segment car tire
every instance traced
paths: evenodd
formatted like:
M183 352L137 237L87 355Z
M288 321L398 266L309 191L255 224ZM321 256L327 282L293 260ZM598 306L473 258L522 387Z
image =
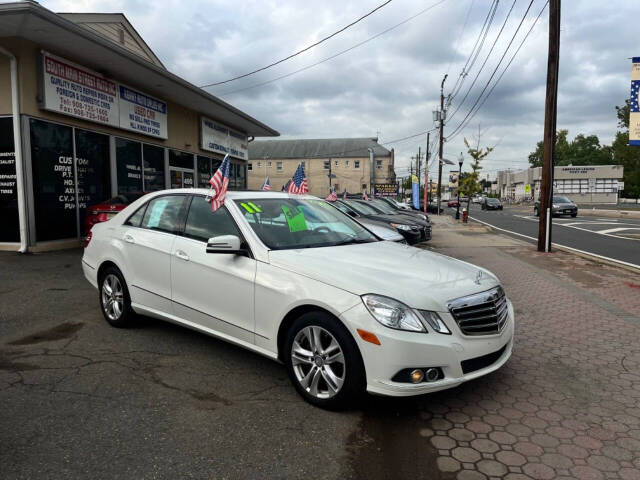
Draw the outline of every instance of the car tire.
M108 267L101 274L99 281L99 298L101 310L105 319L111 326L119 328L130 326L135 318L135 313L131 307L131 301L126 282L120 270L115 267Z
M540 217L538 216L540 215L538 207L534 207L534 214L536 217Z
M364 365L356 342L344 325L334 317L324 312L316 311L304 314L294 321L287 334L284 358L291 381L298 392L306 401L316 406L330 410L339 410L353 405L365 393L366 381ZM328 351L332 345L332 350Z

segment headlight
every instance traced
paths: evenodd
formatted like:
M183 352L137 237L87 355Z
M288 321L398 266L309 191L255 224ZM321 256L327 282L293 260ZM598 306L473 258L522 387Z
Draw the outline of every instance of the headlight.
M420 310L419 312L422 317L429 325L433 330L439 333L446 334L451 334L450 330L449 330L440 317L436 312Z
M409 231L413 228L409 225L403 224L391 223L391 225L398 230Z
M402 303L387 297L376 295L368 294L362 296L363 303L374 318L383 325L395 329L426 333L427 331L415 312L410 308Z
M552 208L557 209L558 207L558 205L554 204L552 204Z

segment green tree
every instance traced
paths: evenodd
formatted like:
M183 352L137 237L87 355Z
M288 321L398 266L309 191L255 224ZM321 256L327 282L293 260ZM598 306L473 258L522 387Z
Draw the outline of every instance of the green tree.
M557 132L556 137L556 143L554 153L554 165L566 165L565 160L569 153L570 147L568 140L567 141L568 130L562 129ZM529 155L528 159L531 167L538 167L542 166L543 146L543 141L537 142L536 150Z
M624 193L626 198L640 198L640 147L628 145L629 139L629 100L627 99L622 107L616 106L616 113L618 120L618 130L611 148L613 156L613 163L623 165L624 169Z
M471 164L471 173L468 174L459 182L461 194L467 196L467 213L470 209L471 196L482 191L482 187L479 178L480 171L482 168L480 162L493 151L493 147L480 148L480 136L478 136L477 144L476 148L472 148L466 138L464 140L465 146L468 148L467 153L471 156L473 160Z

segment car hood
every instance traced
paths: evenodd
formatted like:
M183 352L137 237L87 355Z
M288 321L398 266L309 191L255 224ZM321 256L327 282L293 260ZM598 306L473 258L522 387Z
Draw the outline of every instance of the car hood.
M421 226L422 227L426 226L428 222L421 219L416 216L414 216L403 214L377 214L375 215L362 215L362 217L369 219L387 223L387 224L392 223Z
M487 270L434 252L392 242L377 242L331 247L288 250L273 250L269 252L269 261L273 265L342 289L358 295L372 293L394 298L414 308L437 311L447 311L446 305L449 300L487 290L499 284L498 279Z

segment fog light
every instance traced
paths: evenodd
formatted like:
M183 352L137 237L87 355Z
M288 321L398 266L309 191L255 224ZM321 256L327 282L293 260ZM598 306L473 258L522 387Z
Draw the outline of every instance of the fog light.
M437 380L439 376L439 372L437 368L430 368L426 370L426 378L428 382L432 382Z
M416 369L411 372L410 377L412 382L415 383L421 383L424 378L424 374L422 370Z

